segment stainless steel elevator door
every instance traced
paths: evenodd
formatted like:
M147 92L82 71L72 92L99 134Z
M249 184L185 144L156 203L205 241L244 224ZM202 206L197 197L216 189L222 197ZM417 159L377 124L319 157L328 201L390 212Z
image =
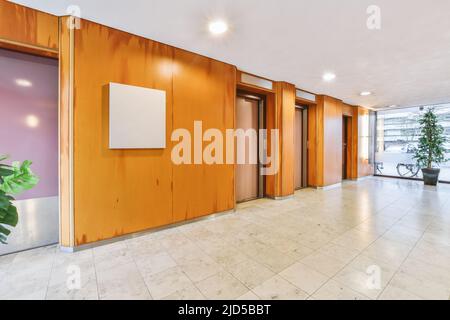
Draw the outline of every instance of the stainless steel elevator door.
M258 155L258 142L251 144L248 138L246 138L245 148L238 149L240 145L237 145L237 152L245 153L246 157L246 164L236 164L236 202L242 202L259 198L259 165L248 162L251 157L250 155L257 159ZM236 113L236 128L245 130L254 129L256 133L258 132L259 112L259 101L237 96Z

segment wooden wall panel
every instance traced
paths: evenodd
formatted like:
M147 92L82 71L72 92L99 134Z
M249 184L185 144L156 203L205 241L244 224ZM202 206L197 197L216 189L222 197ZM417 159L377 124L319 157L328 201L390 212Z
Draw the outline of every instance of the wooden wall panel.
M316 187L319 185L318 176L319 172L318 161L319 150L318 141L321 140L319 137L320 130L318 129L319 125L318 120L318 105L311 105L308 109L308 140L307 144L308 154L308 173L307 171L308 179L308 186L312 187Z
M345 103L342 103L342 114L345 116L353 117L354 113L354 107Z
M323 106L324 110L324 161L323 159L324 167L324 172L323 174L324 178L323 182L324 186L336 184L342 182L342 138L342 104L339 100L329 97L325 97Z
M225 130L235 128L236 70L233 66L91 22L82 19L81 30L75 30L74 105L74 216L76 246L124 235L232 209L235 205L234 174L234 165L187 165L177 166L172 163L171 156L172 147L171 136L173 129L182 128L189 129L194 140L194 121L203 121L204 130L211 128L221 129L225 138ZM167 92L167 148L163 150L109 150L108 145L108 86L109 82L114 82L163 90Z
M308 113L308 160L309 164L308 173L308 185L315 187L324 187L342 182L342 143L343 123L342 119L344 115L352 116L352 130L351 153L350 157L351 165L350 179L355 179L373 174L373 166L369 164L368 155L368 140L369 124L368 120L369 112L366 108L347 105L341 101L331 97L325 96L318 96L317 102L317 106L309 106Z
M354 106L353 105L352 126L352 153L351 160L352 162L351 179L356 180L358 177L358 150L359 130L358 128L359 124L358 111L358 107Z
M59 43L58 34L58 17L32 9L3 0L0 0L0 47L17 50L30 52L30 53L54 56L57 56Z
M278 117L278 127L280 131L280 168L277 180L280 187L279 188L277 194L278 197L285 197L293 194L295 190L294 181L294 138L295 116L295 112L296 90L294 85L284 82L277 82L276 86Z
M325 96L317 96L317 106L310 106L308 110L308 144L309 152L308 157L309 161L308 176L308 182L310 186L319 187L324 187L342 182L342 130L343 106L341 101L331 97Z
M75 31L75 66L74 127L74 192L75 232L76 246L172 223L172 176L171 145L170 141L172 129L172 67L174 48L91 22L82 20L81 29ZM167 92L167 150L109 150L108 145L109 137L108 116L108 86L109 82L114 82L163 90Z
M268 156L271 156L273 159L273 154L274 150L271 149L272 143L272 139L270 132L278 127L277 122L278 117L277 106L277 101L275 93L267 93L265 97L266 97L266 127L268 134L267 142L268 146ZM275 198L277 196L279 187L278 180L278 176L270 175L265 176L265 193L267 197Z
M344 117L345 116L351 117L351 124L348 125L351 126L351 131L349 134L349 139L348 144L349 142L348 157L348 179L354 180L358 178L358 135L359 137L358 128L358 107L342 103L343 113Z
M59 58L59 145L59 154L60 204L60 244L65 247L74 247L72 201L73 189L71 172L72 168L72 136L73 86L72 72L73 62L73 45L74 35L73 30L68 30L67 25L69 17L65 17L60 20L61 27L59 49L60 49Z
M173 114L174 128L185 128L190 130L193 139L194 121L203 121L203 131L212 128L220 129L225 137L225 130L234 128L236 93L236 67L223 63L179 49L175 49L175 70L173 80L174 97L173 102ZM173 166L173 189L174 197L173 208L175 222L195 218L214 213L234 209L235 204L234 181L235 176L234 165L192 165ZM204 147L209 143L203 143Z

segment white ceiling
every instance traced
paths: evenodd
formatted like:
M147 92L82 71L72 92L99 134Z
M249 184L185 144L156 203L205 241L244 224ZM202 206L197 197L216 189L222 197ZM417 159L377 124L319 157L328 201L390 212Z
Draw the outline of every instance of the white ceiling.
M68 5L78 5L84 18L224 61L235 65L240 69L276 80L288 81L303 89L340 98L349 103L372 107L385 107L390 105L407 106L450 102L450 0L444 0L275 0L78 0L19 0L14 2L59 15L67 14ZM232 28L224 37L215 38L207 33L207 22L217 18L225 19ZM369 30L366 25L368 17L366 10L372 3L380 6L382 21L381 30ZM336 73L338 78L332 83L323 83L322 74L329 71ZM360 91L371 91L375 94L370 97L359 97Z

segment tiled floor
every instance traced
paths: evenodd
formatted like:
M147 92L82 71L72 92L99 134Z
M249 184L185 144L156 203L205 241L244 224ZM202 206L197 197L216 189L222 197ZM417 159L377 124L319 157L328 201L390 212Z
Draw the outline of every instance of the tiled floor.
M214 219L201 221L137 238L73 254L63 254L53 247L34 250L0 258L0 299L325 299L450 299L450 186L442 185L437 189L425 187L418 182L372 178L363 181L346 183L343 187L326 191L307 189L296 193L295 197L287 200L275 201L265 199L241 205L235 214L223 215ZM72 272L80 270L81 276L80 289L70 289Z

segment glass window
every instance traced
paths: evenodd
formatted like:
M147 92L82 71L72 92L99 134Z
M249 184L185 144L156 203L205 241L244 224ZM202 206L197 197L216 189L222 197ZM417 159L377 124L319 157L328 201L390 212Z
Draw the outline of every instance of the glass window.
M446 158L450 158L450 104L389 110L377 112L377 133L375 159L375 175L397 176L422 179L422 174L420 169L413 158L415 150L418 145L420 130L418 119L421 113L429 107L434 107L439 118L441 124L445 129L445 133L447 137L446 150ZM441 171L440 180L445 181L450 181L450 161L440 165Z

